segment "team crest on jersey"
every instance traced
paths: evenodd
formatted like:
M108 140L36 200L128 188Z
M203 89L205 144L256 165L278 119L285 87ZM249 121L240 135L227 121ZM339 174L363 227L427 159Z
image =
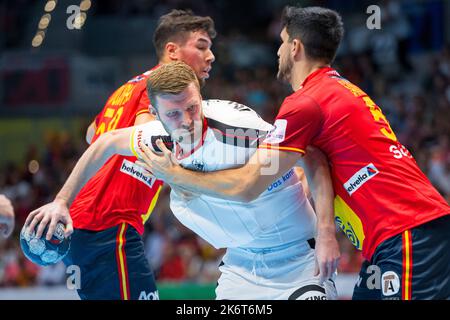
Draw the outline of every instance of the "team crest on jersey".
M378 169L372 164L374 163L370 163L370 164L362 168L351 177L344 185L344 186L346 190L350 196L355 192L365 183L379 173Z
M264 143L273 144L277 144L283 142L285 138L287 125L287 120L283 119L277 119L274 124L274 125L272 129L268 134L265 140L264 139Z

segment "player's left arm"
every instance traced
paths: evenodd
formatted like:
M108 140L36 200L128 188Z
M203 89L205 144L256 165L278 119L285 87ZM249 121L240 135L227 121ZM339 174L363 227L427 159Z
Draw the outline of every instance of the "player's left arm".
M41 236L48 223L49 225L48 231L46 235L47 241L51 238L58 222L61 221L66 224L66 236L69 236L73 231L72 221L69 212L69 208L73 200L80 190L111 156L118 154L126 156L133 155L130 144L130 140L134 127L121 129L107 132L103 134L86 150L78 161L65 183L53 201L31 212L28 216L25 223L30 230L34 230L35 226L39 224L36 234L37 238Z
M314 202L317 219L316 254L316 275L320 275L320 281L321 283L331 277L336 270L340 256L339 244L336 238L336 229L334 219L334 192L327 157L317 148L309 146L306 154L298 163L303 167Z

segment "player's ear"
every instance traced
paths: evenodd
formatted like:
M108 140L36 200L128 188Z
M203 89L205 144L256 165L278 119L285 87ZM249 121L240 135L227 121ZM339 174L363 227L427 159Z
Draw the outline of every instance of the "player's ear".
M153 106L150 106L149 109L151 114L157 118L158 118L158 116L156 110Z
M179 60L179 45L173 42L168 42L165 46L165 50L168 57L173 61Z
M302 57L304 56L304 46L302 42L298 39L293 39L292 43L291 54L294 59L297 60Z

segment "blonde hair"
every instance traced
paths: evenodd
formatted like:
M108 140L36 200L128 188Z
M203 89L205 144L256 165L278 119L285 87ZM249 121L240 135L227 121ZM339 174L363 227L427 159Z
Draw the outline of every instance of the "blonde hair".
M196 74L190 66L181 61L177 61L163 64L151 72L147 80L147 90L149 98L155 108L154 102L156 101L156 96L169 94L170 95L174 95L179 94L187 88L193 82L200 91L200 85Z

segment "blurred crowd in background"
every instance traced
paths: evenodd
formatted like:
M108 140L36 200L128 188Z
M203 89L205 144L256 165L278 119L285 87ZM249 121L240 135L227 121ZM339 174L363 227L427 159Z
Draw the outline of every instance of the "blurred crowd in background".
M340 8L340 1L304 1L305 5L322 5L338 10L343 16L346 29L346 36L334 65L341 74L367 92L382 109L400 141L412 152L420 167L439 191L450 201L450 44L445 33L444 20L449 20L448 5L443 1L396 1L381 1L381 30L367 29L364 1L346 2L346 8ZM238 101L255 109L265 120L272 122L282 101L290 92L290 88L275 80L277 65L276 52L279 46L280 10L284 3L269 0L264 6L255 1L240 1L238 11L232 1L129 1L93 1L85 27L99 19L137 19L141 17L157 17L173 8L191 8L199 15L211 15L215 20L219 35L213 47L216 58L211 76L203 90L203 97ZM81 113L85 120L78 136L62 131L51 132L42 137L44 148L22 141L17 142L25 149L22 161L3 161L0 170L0 191L13 201L17 217L15 234L8 240L0 240L0 287L19 286L24 287L38 284L53 285L64 283L66 278L64 264L41 268L28 261L20 251L18 235L25 219L30 211L52 200L86 147L83 131L104 104L98 104ZM224 250L216 250L179 223L171 214L168 204L169 188L162 192L157 206L147 224L144 239L147 256L156 273L158 281L187 281L205 283L215 282L219 274L217 269ZM16 0L0 4L0 46L2 53L17 50L27 51L31 48L26 7L37 6L38 1ZM342 233L338 231L342 255L338 271L342 273L354 273L359 271L362 258ZM124 72L129 78L152 67L154 55L145 60L145 53L141 53L139 63L127 63ZM114 83L108 89L111 94L119 83ZM2 120L8 120L7 116L2 113ZM41 47L45 53L45 41ZM82 52L87 55L98 53Z

